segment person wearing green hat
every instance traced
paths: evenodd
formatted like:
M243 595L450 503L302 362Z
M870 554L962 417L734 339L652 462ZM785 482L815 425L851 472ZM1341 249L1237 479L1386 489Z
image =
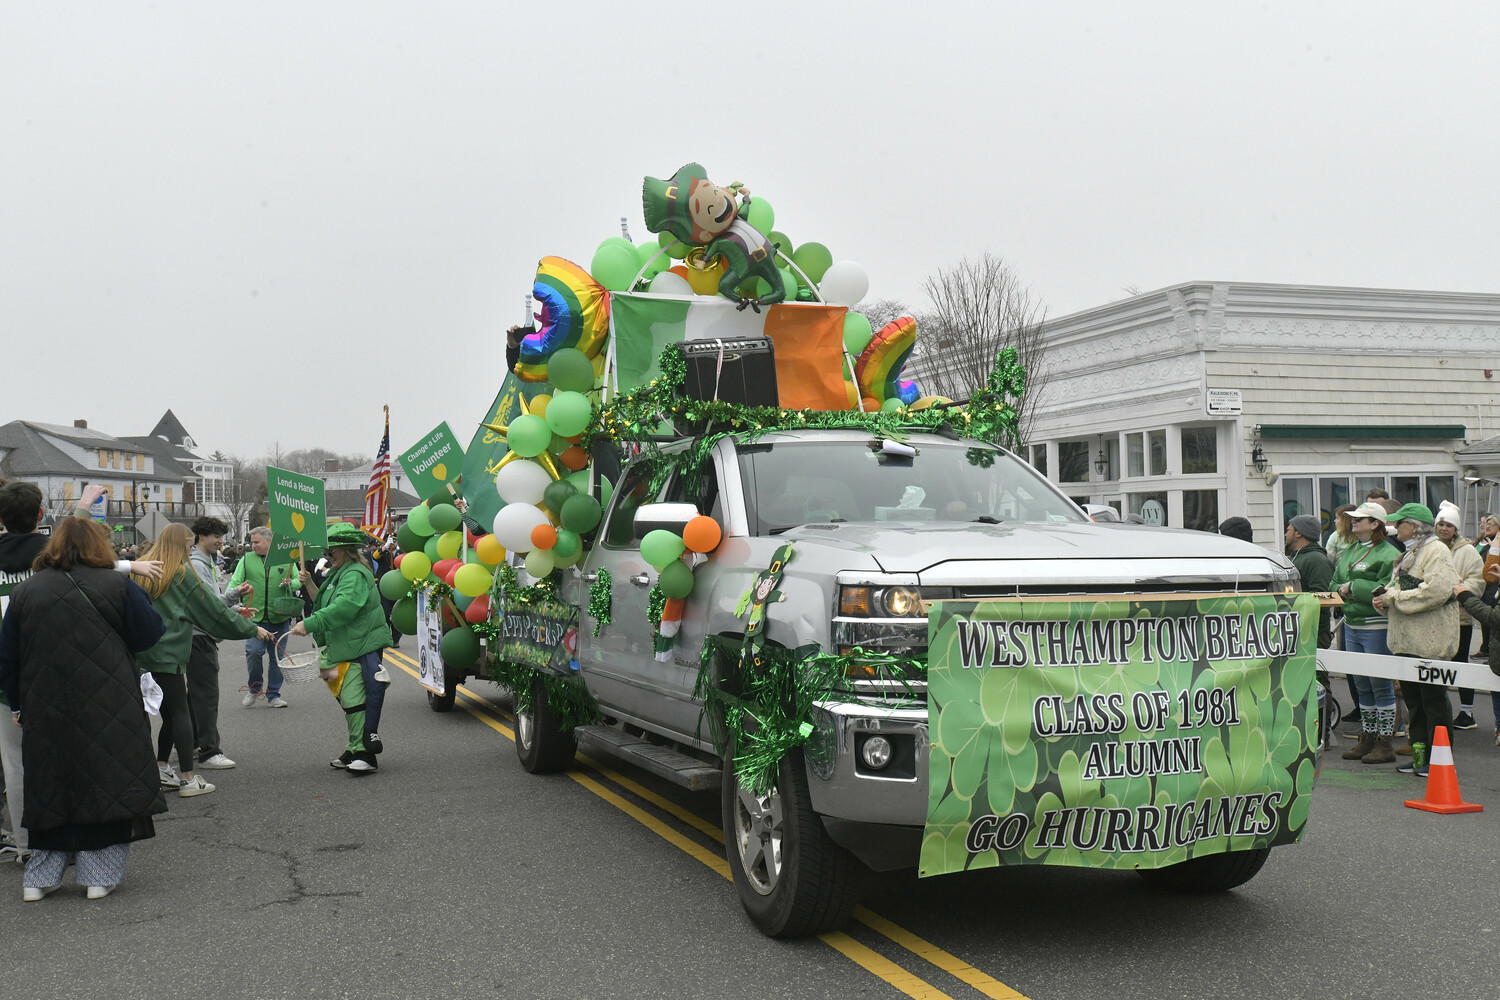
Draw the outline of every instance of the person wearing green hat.
M330 764L357 776L377 770L376 755L383 749L377 730L386 681L377 679L383 650L391 645L391 637L383 614L377 582L363 552L371 538L353 524L340 522L328 527L328 556L331 569L319 587L305 569L300 578L313 597L314 611L290 630L295 635L311 635L322 647L324 664L321 675L345 712L348 736L346 749Z
M1407 503L1388 516L1388 521L1396 526L1397 538L1407 546L1383 592L1372 599L1373 607L1389 615L1388 645L1394 655L1449 660L1457 648L1459 611L1453 592L1459 580L1449 549L1435 534L1433 512L1421 503ZM1402 693L1409 712L1408 728L1413 754L1411 761L1398 767L1399 772L1427 775L1427 755L1436 726L1451 728L1451 706L1443 686L1402 680Z

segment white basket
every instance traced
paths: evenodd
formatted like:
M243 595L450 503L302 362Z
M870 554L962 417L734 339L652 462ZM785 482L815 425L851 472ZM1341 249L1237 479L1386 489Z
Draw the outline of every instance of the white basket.
M316 649L313 650L280 656L278 666L284 681L290 683L301 683L313 680L319 673L320 652Z

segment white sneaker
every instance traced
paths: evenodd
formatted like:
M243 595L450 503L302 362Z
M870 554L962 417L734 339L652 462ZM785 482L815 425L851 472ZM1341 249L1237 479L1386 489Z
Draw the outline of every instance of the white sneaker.
M373 772L378 769L376 766L365 760L356 758L347 765L348 772L352 774L365 774Z
M268 707L275 708L284 708L289 707L289 703L278 695L269 699L267 702Z
M205 781L201 775L196 775L193 779L183 784L179 791L180 797L190 797L210 793L216 790L216 786Z
M58 884L46 887L23 887L23 902L39 901L49 894L55 891L61 887L60 881Z
M234 768L237 763L233 760L228 758L222 752L211 755L199 761L198 766L204 769L227 769Z
M251 691L247 691L241 700L242 706L246 708L252 707L254 705L256 698L255 692Z
M164 766L159 766L159 779L160 787L171 789L179 789L184 783L178 774L170 765Z
M115 886L88 886L86 896L91 900L104 898L112 892Z

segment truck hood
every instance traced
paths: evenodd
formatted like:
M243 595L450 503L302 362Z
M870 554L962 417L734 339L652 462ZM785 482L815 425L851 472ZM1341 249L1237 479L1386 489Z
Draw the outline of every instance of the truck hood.
M1020 522L995 524L943 522L903 523L840 522L804 525L789 530L781 536L803 547L815 545L866 554L886 573L922 573L946 563L992 560L1089 560L1136 561L1195 558L1269 561L1282 566L1287 560L1259 546L1207 532L1133 525L1086 522Z

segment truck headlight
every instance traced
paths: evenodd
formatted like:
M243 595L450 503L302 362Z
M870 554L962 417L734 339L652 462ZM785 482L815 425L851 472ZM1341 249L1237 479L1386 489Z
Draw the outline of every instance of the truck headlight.
M926 617L926 610L919 592L915 588L903 586L884 588L881 594L881 600L887 615L891 617Z
M840 588L839 616L849 618L923 618L927 616L926 602L951 598L951 589L944 587L932 587L920 588L904 585L873 587L866 585L846 585Z

